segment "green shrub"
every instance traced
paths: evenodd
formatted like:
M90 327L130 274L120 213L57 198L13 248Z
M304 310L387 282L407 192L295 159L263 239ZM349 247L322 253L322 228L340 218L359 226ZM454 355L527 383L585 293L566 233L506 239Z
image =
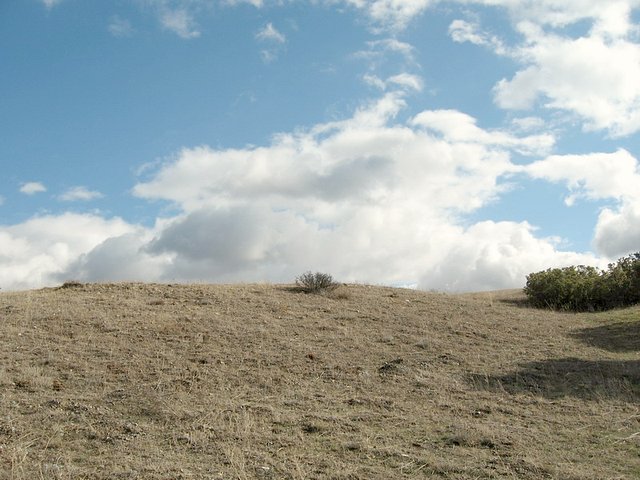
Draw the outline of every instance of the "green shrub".
M580 265L563 268L557 268L531 274L527 278L527 283L524 290L530 301L535 307L543 307L561 310L595 310L599 302L598 295L599 288L598 284L601 278L601 272L594 268Z
M309 271L296 278L295 282L297 286L307 293L325 293L336 289L338 285L333 279L331 275L319 272L313 273Z
M614 264L610 264L607 271L604 276L606 307L612 308L640 303L640 253L636 253L620 259Z
M551 269L527 275L527 281L524 291L533 306L560 310L583 311L590 311L603 310L636 304L640 302L640 252L620 259L617 263L609 265L606 271L583 265Z

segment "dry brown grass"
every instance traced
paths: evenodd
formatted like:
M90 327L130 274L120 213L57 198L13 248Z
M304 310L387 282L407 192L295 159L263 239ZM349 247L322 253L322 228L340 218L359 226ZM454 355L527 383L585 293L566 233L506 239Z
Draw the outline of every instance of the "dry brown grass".
M343 286L328 296L307 295L287 286L241 285L236 286L121 284L82 286L0 294L0 479L416 479L629 479L640 478L640 308L598 314L563 314L525 308L515 292L455 296L367 286Z

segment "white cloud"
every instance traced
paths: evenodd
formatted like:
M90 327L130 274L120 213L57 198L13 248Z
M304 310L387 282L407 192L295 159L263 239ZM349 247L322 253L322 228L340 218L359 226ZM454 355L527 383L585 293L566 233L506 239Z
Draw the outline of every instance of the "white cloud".
M610 258L614 259L630 253L640 252L640 200L633 202L626 202L614 209L606 208L601 211L598 219L594 241L594 245L597 251Z
M108 31L115 37L121 38L126 37L133 36L134 30L130 22L127 20L117 16L113 16L108 25Z
M191 39L200 37L202 33L198 21L201 17L209 15L218 7L235 7L248 4L256 8L261 8L267 3L277 6L282 6L281 0L165 0L129 0L147 8L154 13L163 28L176 34L183 39ZM125 33L129 31L125 22L123 26ZM119 27L115 25L115 31L120 31Z
M205 205L232 205L239 199L265 196L274 200L297 201L304 199L332 202L348 197L353 201L370 201L374 198L389 200L411 193L420 196L422 202L451 209L467 210L493 196L496 178L512 168L505 150L512 147L520 148L536 142L528 137L518 142L512 137L474 127L484 137L478 141L457 132L445 131L443 137L435 136L422 120L428 116L433 117L433 123L446 124L454 111L423 112L409 125L394 125L392 120L405 105L402 95L391 91L372 104L357 111L350 120L319 125L305 133L278 135L270 147L235 150L213 150L205 147L182 150L177 161L163 167L151 181L137 185L134 190L137 195L147 198L160 198L177 202L186 211L196 210ZM418 178L428 178L428 188L419 184ZM460 114L458 118L473 124L473 119ZM401 194L396 189L398 181L405 185ZM458 169L464 169L468 175L458 178Z
M454 41L460 43L469 42L478 45L488 47L495 51L498 54L503 55L507 54L507 49L501 40L496 36L485 33L480 31L480 28L477 24L458 19L453 21L449 27L449 34Z
M80 255L55 277L60 280L71 279L90 282L95 281L157 281L163 279L163 273L171 267L171 255L153 254L147 252L147 246L153 239L154 230L137 227L131 227L127 233L111 236L87 252Z
M531 21L541 25L559 28L584 20L590 20L594 23L593 32L613 36L627 35L635 28L630 18L630 11L640 5L640 0L472 0L325 0L325 3L334 4L343 3L365 12L374 25L376 30L392 30L399 31L405 29L412 20L421 15L430 7L441 4L481 5L491 7L499 7L507 9L514 22Z
M532 116L527 117L522 117L514 118L511 122L515 129L522 132L528 132L544 128L547 122L543 118Z
M408 91L415 91L420 92L423 88L423 81L420 76L407 73L404 73L390 77L384 81L375 75L369 74L364 75L363 79L367 84L384 91L388 89L396 89L400 87Z
M377 88L383 91L387 89L387 83L383 80L378 77L378 76L371 74L365 74L363 77L364 82L369 85L373 87Z
M164 9L160 18L161 23L164 28L173 32L184 39L190 39L199 37L201 34L198 29L192 13L185 9L180 8L178 9Z
M561 28L585 20L593 21L593 32L598 33L603 33L614 36L626 35L633 29L630 17L631 10L640 6L640 0L609 0L605 2L601 0L524 0L453 0L457 3L504 7L508 10L514 22L526 21L555 28Z
M399 86L406 90L422 91L423 86L422 77L410 71L419 72L421 68L416 59L416 48L408 43L400 41L395 38L386 38L365 42L366 47L353 53L351 57L356 60L363 61L368 71L362 78L366 83L382 90L391 90ZM381 79L376 72L401 72L403 73Z
M456 20L450 25L449 32L455 42L469 42L489 48L499 55L508 55L520 63L522 67L510 78L503 78L494 86L495 103L503 109L524 110L531 109L540 104L549 109L563 111L578 118L587 130L605 130L612 136L626 136L640 131L640 45L637 41L640 29L632 21L632 11L640 6L640 0L569 0L562 2L550 0L521 1L513 0L454 0L458 3L507 8L514 27L523 40L512 46L505 46L503 41L482 31L478 24L464 20ZM591 27L585 35L578 36L562 28L586 21Z
M102 198L103 194L97 191L90 190L83 186L77 186L69 189L58 197L59 200L66 201L87 201Z
M614 199L619 201L640 200L640 167L637 160L626 150L621 149L613 153L595 153L583 155L555 155L531 164L526 167L526 172L534 178L540 178L553 182L565 182L571 194L564 201L569 205L573 204L577 199L584 198L596 200L605 199Z
M614 136L628 135L640 130L640 45L624 40L608 41L598 36L585 37L574 39L538 32L530 36L531 45L521 47L519 55L526 67L509 80L503 79L495 87L495 100L500 107L510 109L529 109L540 97L546 107L563 110L576 114L584 120L586 128L590 130L607 130Z
M449 34L454 41L460 43L469 42L478 45L485 45L488 43L485 35L478 32L479 26L463 20L457 19L451 23L448 30Z
M256 33L255 38L263 44L269 44L269 46L260 51L261 56L264 63L271 63L277 59L284 43L286 42L286 37L274 27L272 23L268 23L265 27Z
M259 41L281 43L286 43L286 38L284 34L283 34L274 27L270 22L257 33L256 32L256 37Z
M431 5L438 3L438 0L341 0L346 4L364 11L375 25L375 30L393 30L398 31L403 29L416 17L420 15ZM327 3L339 3L339 0L327 0Z
M416 75L405 73L393 76L387 79L387 82L394 85L407 88L413 90L418 91L422 91L423 87L423 83L422 78Z
M420 279L419 287L425 289L442 289L454 291L476 291L511 288L515 286L524 286L526 277L530 273L553 267L560 267L579 264L597 265L603 262L592 255L557 251L556 240L535 237L533 227L527 223L501 222L484 221L476 224L464 231L457 232L449 238L441 239L450 245L439 262Z
M451 110L437 110L433 111L426 111L419 114L412 120L413 125L420 126L442 134L447 139L458 142L468 142L485 145L498 146L514 150L524 155L546 155L554 145L556 139L550 134L542 134L523 137L519 137L511 133L500 130L490 131L479 128L476 124L476 119L459 111Z
M415 65L415 47L408 43L400 41L394 38L385 38L387 39L375 40L366 42L367 48L355 53L353 57L365 59L370 63L370 68L372 69L387 58L389 54L395 54L401 57L407 65Z
M532 164L526 167L526 172L534 178L542 178L549 181L566 183L570 193L564 202L569 206L581 198L596 200L614 199L616 206L603 209L599 214L594 237L594 246L598 252L610 258L637 251L640 247L640 162L625 150L621 149L613 153L598 153L583 155L552 156L546 159Z
M19 190L22 193L28 195L32 195L43 192L47 191L46 187L42 183L38 182L27 182L22 185Z
M46 216L36 217L14 226L0 226L0 286L3 290L39 287L58 283L61 275L80 255L89 251L108 238L121 235L134 230L119 218L105 219L91 215L79 215L67 213L59 216Z

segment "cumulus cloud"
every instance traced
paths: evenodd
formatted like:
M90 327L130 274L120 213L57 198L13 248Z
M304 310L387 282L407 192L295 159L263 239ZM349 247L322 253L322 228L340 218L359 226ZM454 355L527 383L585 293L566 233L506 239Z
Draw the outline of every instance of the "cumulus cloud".
M541 140L535 136L518 138L507 132L482 130L473 118L456 111L425 111L403 124L394 120L406 104L402 93L395 91L356 111L350 119L318 125L305 131L276 135L270 146L221 150L202 147L182 150L175 159L161 167L150 179L135 186L134 193L142 198L171 200L185 212L170 222L147 247L147 253L171 256L171 263L163 273L171 278L233 281L267 279L286 282L305 269L329 270L340 279L463 290L521 286L527 272L580 257L556 251L554 241L536 238L530 225L506 223L463 228L455 220L485 205L501 192L500 178L516 169L509 159L509 151L547 149L552 139ZM455 282L443 276L447 256L461 272L472 257L475 263L474 274ZM465 255L456 260L452 249L462 241L467 246ZM484 248L470 248L482 232ZM526 250L534 244L541 254L533 256ZM491 238L502 234L497 245ZM484 257L492 251L491 262Z
M29 182L22 184L19 190L22 193L28 195L33 195L37 193L45 192L47 189L42 183L38 182Z
M368 202L377 197L387 200L410 193L423 197L424 202L436 206L444 203L449 208L465 209L492 196L496 178L510 169L511 165L504 149L490 147L490 141L475 142L470 138L459 139L447 131L444 139L436 137L422 120L427 113L420 114L409 125L389 124L405 104L402 94L390 92L377 101L359 110L348 120L318 125L307 132L277 135L271 146L248 149L216 150L205 147L182 150L178 159L162 168L152 180L137 185L133 191L143 198L172 200L189 212L204 204L228 205L242 199L262 197L297 201L305 199L333 202L349 196L355 202ZM436 112L432 115L443 122L450 116L450 112ZM416 183L416 177L428 179L429 189ZM459 179L457 169L463 169L470 174ZM397 187L397 182L403 182L402 194Z
M77 186L69 189L58 197L59 200L64 201L87 201L102 198L103 194L97 191L90 190L83 186Z
M529 223L501 222L484 221L476 224L454 236L442 259L420 280L419 287L425 289L443 289L453 291L486 291L489 284L492 289L503 289L524 285L525 278L530 273L554 266L559 267L579 264L598 265L603 262L592 255L558 251L556 238L537 238L534 234L535 229Z
M0 289L15 289L39 287L59 283L61 274L81 255L90 251L108 238L120 236L134 229L120 218L106 219L92 215L81 215L69 213L57 216L41 216L30 219L20 224L11 226L0 226Z
M512 79L503 79L495 86L495 100L500 107L508 109L531 109L540 98L547 108L560 109L577 115L584 120L585 128L589 130L607 130L614 136L625 136L640 130L640 45L626 40L609 41L596 35L574 39L539 32L530 35L532 43L520 49L519 56L527 66L515 74Z
M640 200L640 167L637 160L627 150L621 149L613 153L596 153L581 155L555 155L533 163L526 167L526 172L534 178L540 178L554 182L565 182L571 194L565 200L566 205L572 205L577 199L584 198L596 200L611 198L621 201Z
M522 132L528 132L538 130L544 128L546 124L545 120L539 117L531 116L526 117L522 117L514 118L511 122L515 129Z
M507 55L518 61L522 67L510 78L502 78L494 87L495 102L501 108L513 110L528 110L540 104L546 108L565 112L581 120L586 130L605 130L613 137L629 135L640 131L640 45L637 41L639 28L632 20L632 11L640 6L640 0L612 0L608 2L597 0L571 0L564 2L541 0L524 2L509 0L457 0L457 3L502 7L508 10L514 27L523 41L507 47L501 39L483 32L479 24L465 20L455 20L448 29L453 41L471 43L489 48L499 55ZM564 27L587 21L592 26L585 35L573 34Z
M611 199L615 201L615 206L605 208L599 213L594 238L594 245L597 251L608 258L612 258L637 251L640 244L640 163L627 150L621 149L613 153L598 153L583 155L558 155L533 163L525 168L526 172L534 178L542 178L549 181L566 183L569 193L564 202L570 206L579 199L604 200Z
M148 244L153 240L154 230L131 226L127 229L127 233L111 236L98 244L92 249L80 255L54 276L57 280L72 279L88 282L99 281L156 281L171 277L171 275L164 275L165 271L171 268L172 256L148 252Z
M476 119L464 113L452 110L423 111L412 120L414 125L425 127L442 134L448 139L458 142L466 142L494 146L499 146L516 151L524 155L544 155L548 153L555 143L555 137L549 133L519 137L511 133L501 130L490 131L479 128L476 124Z
M626 202L616 208L606 208L601 211L598 217L594 242L596 249L604 255L612 259L631 253L640 251L640 201Z
M595 32L618 36L628 34L632 27L630 16L631 10L640 6L640 0L609 0L605 2L598 0L565 0L561 2L554 0L452 0L458 3L502 7L508 10L514 22L526 21L555 28L561 28L585 20L593 21L593 28Z

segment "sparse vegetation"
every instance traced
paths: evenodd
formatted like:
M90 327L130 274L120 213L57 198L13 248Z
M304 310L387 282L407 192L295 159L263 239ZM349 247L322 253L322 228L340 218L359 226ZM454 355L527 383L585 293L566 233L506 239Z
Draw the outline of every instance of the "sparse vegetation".
M82 288L0 292L0 480L62 479L239 480L427 480L515 479L522 480L630 480L640 478L640 367L640 307L590 314L571 315L524 307L522 291L453 295L358 285L340 285L349 298L337 303L330 295L299 295L290 286L246 285L84 284Z
M634 305L640 302L640 253L636 253L620 259L603 271L592 267L582 265L550 269L528 275L524 291L533 306L558 310L581 311L598 311L627 306Z
M297 286L307 293L321 294L333 291L338 287L338 283L335 282L331 275L319 272L313 273L309 271L297 277L295 281Z
M80 282L75 280L70 280L66 281L59 287L57 288L63 289L76 288L80 288L84 285Z

